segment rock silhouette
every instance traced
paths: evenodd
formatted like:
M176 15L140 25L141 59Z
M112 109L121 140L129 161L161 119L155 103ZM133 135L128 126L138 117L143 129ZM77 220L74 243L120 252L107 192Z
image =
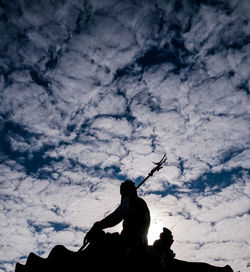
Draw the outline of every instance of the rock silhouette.
M18 263L17 262L15 272L42 272L46 271L51 272L59 272L98 271L143 271L147 272L152 271L162 272L167 271L173 272L177 271L208 272L233 272L232 268L228 265L221 267L214 266L206 263L195 262L191 262L175 259L175 253L170 249L173 242L173 237L171 231L163 227L163 231L160 235L159 239L154 242L152 246L139 245L131 248L123 249L121 242L119 233L106 233L103 231L98 231L92 236L91 240L86 248L80 251L76 252L71 251L61 245L58 245L53 248L47 258L42 258L31 252L25 265Z

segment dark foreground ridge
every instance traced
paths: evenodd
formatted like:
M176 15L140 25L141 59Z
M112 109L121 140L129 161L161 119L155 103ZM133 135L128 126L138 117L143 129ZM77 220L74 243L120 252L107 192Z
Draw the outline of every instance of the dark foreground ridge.
M160 235L159 239L155 241L152 246L144 245L136 246L129 248L123 248L119 233L106 233L100 229L90 236L88 246L76 252L70 251L62 245L56 245L51 251L47 258L42 258L33 253L30 253L25 266L17 262L15 272L54 272L107 271L122 271L159 272L189 271L194 272L233 272L232 268L228 265L221 267L213 266L207 263L195 262L189 262L176 259L174 252L170 249L174 240L171 231L163 227L163 231Z

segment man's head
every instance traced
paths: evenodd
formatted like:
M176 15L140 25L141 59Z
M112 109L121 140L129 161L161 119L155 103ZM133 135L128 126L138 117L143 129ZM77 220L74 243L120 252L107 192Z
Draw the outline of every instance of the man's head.
M134 182L130 180L127 180L121 184L120 189L120 193L122 197L129 196L137 196L137 192L136 187Z

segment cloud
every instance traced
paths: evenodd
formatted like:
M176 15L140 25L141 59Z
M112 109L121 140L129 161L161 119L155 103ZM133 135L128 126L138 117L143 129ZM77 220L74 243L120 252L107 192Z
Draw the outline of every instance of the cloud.
M0 227L1 242L0 269L11 272L16 261L24 263L30 251L46 257L55 244L61 243L73 250L78 249L86 232L94 222L113 210L119 204L119 186L122 180L131 178L138 184L153 166L152 161L157 162L165 152L169 161L165 167L140 188L139 192L146 200L151 210L152 226L157 226L154 236L156 240L161 227L166 226L174 232L174 249L179 259L205 261L217 265L230 264L234 270L247 271L246 264L249 258L249 137L249 1L167 1L77 1L54 2L49 0L44 2L12 1L8 3L0 3L1 54L0 77L0 146L1 170Z

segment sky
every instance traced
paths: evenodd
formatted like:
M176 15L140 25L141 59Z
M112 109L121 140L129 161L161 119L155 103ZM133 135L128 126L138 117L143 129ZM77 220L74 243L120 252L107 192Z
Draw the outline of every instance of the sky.
M24 264L30 251L45 258L56 244L61 244L74 251L79 249L86 233L94 223L113 211L120 203L119 187L122 181L132 178L138 185L165 153L168 159L164 167L139 188L138 193L147 203L151 212L150 243L157 239L163 227L170 228L174 237L173 249L178 259L190 261L200 261L221 266L228 264L236 271L249 272L250 268L250 89L250 0L129 0L120 1L110 0L33 0L0 0L0 9L0 192L0 271L13 271L17 261ZM120 225L107 231L112 232L121 230Z

